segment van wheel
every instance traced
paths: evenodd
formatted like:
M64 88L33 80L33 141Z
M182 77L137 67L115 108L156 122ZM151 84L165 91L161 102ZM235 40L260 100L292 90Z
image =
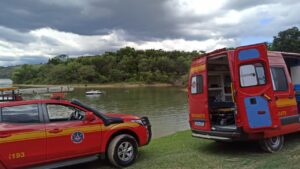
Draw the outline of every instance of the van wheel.
M114 166L119 167L126 167L134 163L138 153L138 146L137 142L135 138L127 134L121 134L123 135L116 136L110 143L108 149L108 158L109 160Z
M261 148L265 151L271 153L273 153L281 150L283 146L284 142L284 136L280 135L282 136L277 136L269 138L264 139L259 141Z

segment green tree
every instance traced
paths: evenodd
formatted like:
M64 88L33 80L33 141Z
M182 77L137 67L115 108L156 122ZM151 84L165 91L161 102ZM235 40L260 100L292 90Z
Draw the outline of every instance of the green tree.
M32 65L24 64L26 65L23 65L18 69L15 70L12 76L12 81L13 79L14 83L21 84L19 83L23 83L25 84L30 83L30 81L37 77L38 69L36 68Z
M177 51L149 50L135 50L134 48L126 47L114 52L107 52L101 55L89 56L83 56L76 58L69 58L65 55L59 55L49 60L48 64L38 65L25 65L15 70L13 78L16 83L53 84L96 83L131 81L129 82L139 81L148 83L159 82L166 82L173 83L187 74L192 58L200 54L196 51L190 52Z
M95 70L94 66L83 65L85 66L81 66L78 70L78 79L79 77L78 81L81 83L96 82L100 79L97 77L99 77L96 71Z
M58 65L59 64L66 62L69 57L67 56L69 55L63 54L56 56L53 58L48 60L48 64Z
M274 36L273 42L272 45L272 50L290 52L295 52L300 53L300 32L298 28L296 27L295 27L279 32L277 36Z

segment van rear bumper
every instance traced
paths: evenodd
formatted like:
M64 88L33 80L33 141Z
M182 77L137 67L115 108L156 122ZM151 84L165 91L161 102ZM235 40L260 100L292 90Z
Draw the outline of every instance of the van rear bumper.
M192 130L192 136L194 137L208 139L224 141L231 141L244 140L246 136L245 135L241 130L238 130L234 132L215 131L208 131L196 130Z

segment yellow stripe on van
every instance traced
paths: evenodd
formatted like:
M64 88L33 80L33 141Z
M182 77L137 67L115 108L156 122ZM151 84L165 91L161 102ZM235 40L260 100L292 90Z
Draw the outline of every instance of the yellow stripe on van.
M205 70L206 69L206 65L204 64L202 64L191 68L190 73L192 74L196 72L201 72Z
M205 114L191 114L191 115L192 118L196 118L205 119Z
M297 104L297 102L295 98L291 99L287 98L283 99L278 99L276 102L277 107L280 108L292 106L296 106Z

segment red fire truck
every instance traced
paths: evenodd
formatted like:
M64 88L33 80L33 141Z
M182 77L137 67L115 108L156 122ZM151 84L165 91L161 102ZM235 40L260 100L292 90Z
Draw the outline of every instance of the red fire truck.
M104 114L93 108L77 100L70 101L62 100L30 100L26 101L11 101L0 104L0 169L21 168L33 167L42 168L54 168L86 162L102 158L106 156L113 165L120 167L126 167L133 163L137 157L138 147L148 144L151 138L151 128L150 123L147 117L140 118L132 115L109 113Z
M189 120L192 131L192 136L220 141L253 140L258 140L262 148L268 152L274 152L278 151L282 148L284 141L284 135L290 133L300 131L299 111L300 95L300 54L283 52L267 51L267 44L256 44L252 45L239 47L233 50L222 49L201 55L192 61L190 72L188 90L189 112Z

